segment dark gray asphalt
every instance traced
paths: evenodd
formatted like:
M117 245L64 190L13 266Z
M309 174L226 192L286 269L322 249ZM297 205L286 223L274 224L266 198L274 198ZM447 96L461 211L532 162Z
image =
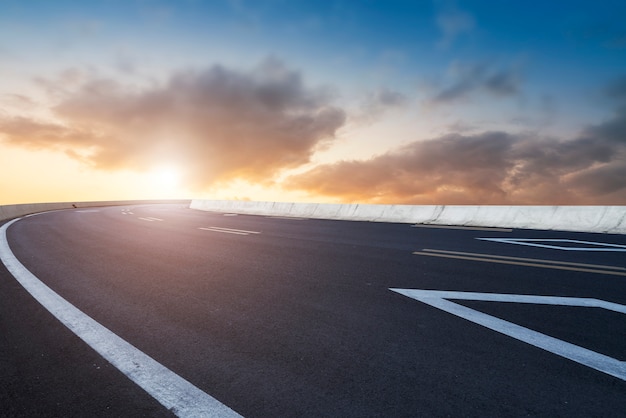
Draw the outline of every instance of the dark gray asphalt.
M623 416L626 409L626 382L503 335L388 290L404 288L596 298L626 305L626 276L416 255L412 252L431 249L626 267L626 252L575 252L476 240L480 237L570 239L626 245L626 236L518 230L510 232L417 228L408 225L316 220L296 220L200 212L176 204L53 212L25 218L8 227L8 241L15 255L37 277L89 316L245 417L486 416ZM169 412L94 352L44 310L1 265L0 270L0 416L169 416ZM597 309L484 302L459 303L621 360L626 360L626 316ZM200 229L214 227L253 231L261 234L239 235Z

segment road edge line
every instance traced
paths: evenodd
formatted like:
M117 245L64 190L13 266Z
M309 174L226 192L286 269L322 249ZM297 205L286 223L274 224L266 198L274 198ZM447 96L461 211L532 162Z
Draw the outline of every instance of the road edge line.
M43 306L56 318L88 345L175 415L181 417L241 417L237 413L211 396L144 353L81 311L42 282L23 265L12 252L8 243L6 230L21 217L8 222L0 227L0 259L16 280Z

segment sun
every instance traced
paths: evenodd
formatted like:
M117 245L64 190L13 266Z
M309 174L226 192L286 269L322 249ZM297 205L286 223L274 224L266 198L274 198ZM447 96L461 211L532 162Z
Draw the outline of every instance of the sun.
M151 177L155 185L162 188L169 189L179 187L182 175L180 170L173 166L163 166L155 169L151 172Z

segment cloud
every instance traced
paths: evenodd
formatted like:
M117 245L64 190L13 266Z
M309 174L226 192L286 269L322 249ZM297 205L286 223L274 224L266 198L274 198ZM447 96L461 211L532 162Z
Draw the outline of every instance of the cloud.
M44 122L23 117L0 119L0 136L8 143L22 146L60 150L96 168L143 170L170 160L186 167L191 187L203 188L217 182L240 178L259 182L268 181L281 170L305 164L317 147L333 139L335 132L345 123L345 112L333 106L327 91L306 86L299 72L288 69L277 59L268 59L252 71L238 71L217 65L200 71L192 70L176 72L164 83L143 89L133 88L111 79L89 77L66 71L64 78L74 74L67 88L53 91L57 103L51 110L58 122ZM39 81L45 87L55 83Z
M452 66L450 70L452 82L439 89L431 98L429 102L433 104L439 104L459 101L467 98L471 95L478 92L485 92L494 96L501 97L512 96L520 93L521 83L521 76L518 69L514 68L502 69L498 69L494 70L484 63L478 64L461 64L457 63Z
M616 79L607 85L603 92L606 97L619 101L623 101L626 102L626 75Z
M471 135L451 134L425 141L416 141L368 160L340 162L318 166L309 171L287 178L285 185L292 189L306 190L310 193L351 202L427 204L626 204L626 112L618 112L614 117L601 124L589 127L574 139L560 140L529 135L498 132L485 132Z
M360 122L371 122L379 118L389 110L402 108L409 104L410 99L405 94L385 88L381 88L369 93L364 99L360 105L360 109L354 113L356 114L352 118Z
M448 48L453 44L460 35L471 32L475 27L475 20L473 16L467 12L456 9L449 9L438 14L436 18L436 23L441 32L441 38L438 43L438 46L442 48Z
M43 149L66 150L70 146L74 145L78 146L85 142L91 144L97 143L99 141L93 133L77 129L69 128L60 124L36 121L29 118L18 116L7 117L0 117L0 133L4 135L6 142L16 144L26 148L35 149Z

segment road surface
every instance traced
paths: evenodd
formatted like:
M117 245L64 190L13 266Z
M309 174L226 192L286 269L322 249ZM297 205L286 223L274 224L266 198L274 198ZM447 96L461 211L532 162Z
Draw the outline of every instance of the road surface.
M23 218L5 228L8 247L19 263L73 307L224 407L246 417L503 416L623 416L626 409L626 316L619 310L626 306L626 236L548 231L424 227L409 225L253 216L194 211L178 204L61 210ZM169 410L41 306L3 265L0 269L0 416L181 416L179 406ZM511 336L475 322L482 317L511 329ZM539 347L523 339L548 337L553 350ZM405 289L464 293L430 294L420 300ZM513 295L509 301L489 300L493 294ZM574 306L590 299L603 302L592 306ZM596 368L594 362L607 360L607 371ZM566 357L580 348L582 361ZM540 302L519 295L553 297ZM443 309L453 305L456 314Z

